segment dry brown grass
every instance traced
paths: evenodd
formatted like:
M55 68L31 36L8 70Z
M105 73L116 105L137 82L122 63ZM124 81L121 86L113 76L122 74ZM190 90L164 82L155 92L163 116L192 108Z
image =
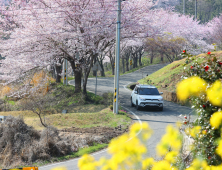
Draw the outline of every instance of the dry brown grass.
M0 86L0 97L3 97L11 92L12 92L12 88L9 86Z

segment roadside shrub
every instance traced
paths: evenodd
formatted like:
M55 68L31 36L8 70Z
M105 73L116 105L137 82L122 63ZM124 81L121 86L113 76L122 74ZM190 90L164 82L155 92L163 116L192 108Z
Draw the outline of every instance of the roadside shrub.
M48 127L41 132L41 133L37 131L30 126L26 125L22 119L18 117L17 118L9 116L4 123L3 122L0 126L0 161L1 165L5 167L16 166L20 165L24 162L31 163L37 160L49 160L52 156L57 157L55 156L60 156L68 154L72 152L71 146L68 142L63 140L59 138L59 134L57 129L53 127Z
M182 81L178 84L177 93L178 98L183 101L188 100L196 111L198 115L198 118L195 123L197 127L201 127L201 132L194 137L195 141L195 149L193 152L194 155L200 155L206 160L209 165L219 165L222 161L221 157L216 154L216 149L218 145L217 141L221 136L221 129L213 127L210 121L215 112L221 112L222 101L220 97L222 93L221 88L222 90L221 78L222 80L222 62L218 60L216 56L210 52L209 52L202 58L206 61L201 60L195 56L193 56L185 51L183 51L182 56L186 58L185 70L185 74Z
M118 113L120 115L126 115L127 114L126 111L122 110L119 110Z
M102 103L101 102L103 99L101 96L97 95L95 97L95 94L92 98L92 101L96 104Z
M111 105L113 102L113 97L114 93L110 92L106 92L108 93L103 93L102 98L103 96L102 102L101 100L101 104L107 105Z
M113 110L113 105L111 105L109 106L110 110Z

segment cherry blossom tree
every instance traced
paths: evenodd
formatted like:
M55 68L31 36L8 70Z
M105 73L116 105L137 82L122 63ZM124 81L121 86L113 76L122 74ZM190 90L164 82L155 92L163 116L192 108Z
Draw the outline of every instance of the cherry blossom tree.
M55 0L51 1L43 0L40 1L32 0L28 2L20 0L21 1L12 1L11 5L2 10L18 25L14 30L10 32L10 39L1 44L1 52L6 58L1 69L4 69L4 79L8 80L12 80L16 79L28 70L32 69L34 67L39 67L44 68L55 59L63 58L69 60L75 75L75 82L76 92L81 91L81 77L82 71L84 76L83 80L83 93L86 94L86 89L87 79L95 57L96 57L107 48L115 43L115 31L116 5L112 0L106 1L90 0L84 1L78 0L74 2L73 1ZM135 26L138 26L138 17L145 12L150 10L141 10L143 5L151 5L148 2L140 0L141 4L134 0L123 4L123 11L125 10L122 21L123 31L123 38L134 36L139 30L135 31ZM77 59L77 53L79 57Z
M2 63L0 71L5 73L0 78L9 81L13 81L23 76L28 71L34 68L45 68L52 63L57 63L63 59L67 59L71 66L75 76L75 92L81 92L81 79L83 74L83 94L86 94L86 87L89 74L94 61L98 56L105 52L109 57L115 47L116 17L116 2L112 0L88 0L84 1L80 0L32 0L28 1L20 0L13 0L9 6L2 6L0 11L3 17L0 21L3 23L1 29L4 34L9 37L6 39L1 39L0 48L0 52L5 58ZM147 37L152 37L163 36L165 32L171 32L174 37L182 37L186 39L188 47L208 45L203 40L205 32L205 27L199 24L186 16L181 16L169 10L156 9L152 10L152 2L145 0L131 0L122 2L122 20L121 35L122 41L140 42L138 48L140 48ZM6 29L8 24L11 29ZM112 50L111 53L106 51Z

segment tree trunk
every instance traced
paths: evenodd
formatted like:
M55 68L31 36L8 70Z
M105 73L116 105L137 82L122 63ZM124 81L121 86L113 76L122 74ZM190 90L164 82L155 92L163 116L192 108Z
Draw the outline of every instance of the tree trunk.
M166 52L165 54L170 62L171 64L173 61L173 60Z
M122 70L124 74L125 72L125 63L124 60L126 59L122 57L122 68L123 66Z
M133 58L133 68L134 68L138 67L137 63L138 59L138 57L136 53L135 54Z
M81 91L81 73L82 75L81 70L80 68L76 68L74 72L75 78L75 93L80 93Z
M81 91L81 84L82 70L81 68L77 68L75 64L75 61L73 60L67 60L70 62L72 69L74 73L75 79L75 89L74 93L80 93Z
M152 65L154 56L153 54L153 50L151 50L151 55L150 62Z
M103 68L102 67L102 71L100 71L101 76L104 77L105 77L105 72Z
M112 75L115 75L115 69L114 64L111 64L112 71Z
M126 62L126 71L129 71L129 57L128 56L125 58Z
M143 47L139 48L138 54L139 56L139 65L142 66L142 56L144 52L143 49Z
M139 66L142 66L142 60L141 62L142 57L143 56L139 54Z
M161 57L161 61L163 64L163 54L164 53L160 52Z
M93 55L95 56L92 56L90 60L89 67L84 69L84 73L83 84L83 94L86 99L87 97L87 90L86 89L88 77L91 69L93 65L94 58L98 57L96 56L98 55Z
M98 60L99 62L100 68L101 66L102 71L100 71L101 76L104 77L105 77L105 70L104 69L103 60L102 59Z
M56 75L56 82L59 83L61 82L61 75L62 69L61 65L55 65Z
M114 65L115 61L115 57L112 57L112 52L110 50L109 54L109 57L112 71L112 75L116 74L115 73L115 71L114 71L115 69Z
M93 76L96 76L96 71L93 71ZM96 62L96 58L95 56L94 63L95 65Z

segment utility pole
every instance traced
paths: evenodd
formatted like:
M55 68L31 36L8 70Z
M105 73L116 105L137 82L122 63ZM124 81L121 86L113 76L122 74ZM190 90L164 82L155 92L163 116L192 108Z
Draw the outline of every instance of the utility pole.
M118 0L117 2L118 4L117 15L117 19L116 36L116 49L115 53L116 51L115 64L115 69L114 86L114 94L113 109L113 113L119 114L118 113L118 104L119 88L119 66L120 50L120 37L121 21L121 0Z
M183 13L185 16L185 0L183 0Z
M195 21L197 18L197 0L195 0Z

